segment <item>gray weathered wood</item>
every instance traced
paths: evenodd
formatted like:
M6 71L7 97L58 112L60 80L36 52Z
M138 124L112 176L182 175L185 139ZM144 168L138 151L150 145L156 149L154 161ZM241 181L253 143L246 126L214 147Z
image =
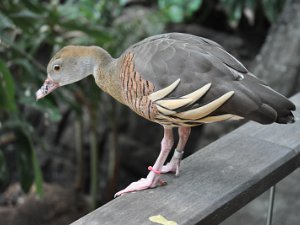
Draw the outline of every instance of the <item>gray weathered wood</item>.
M250 122L238 129L183 160L181 173L179 177L172 175L163 175L164 179L168 182L167 186L126 195L118 198L97 209L86 216L73 223L73 225L89 224L94 225L99 224L103 225L108 224L155 224L149 220L149 216L161 215L169 220L176 221L179 225L188 224L214 225L219 223L259 195L300 166L300 119L293 124L289 125L273 125L265 126ZM292 99L300 109L300 94L292 98ZM300 117L299 109L294 115Z

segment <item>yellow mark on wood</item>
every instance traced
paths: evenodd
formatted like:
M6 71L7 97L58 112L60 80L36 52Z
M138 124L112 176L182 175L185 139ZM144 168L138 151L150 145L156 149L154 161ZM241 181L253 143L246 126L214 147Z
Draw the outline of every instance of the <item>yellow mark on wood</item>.
M175 221L171 221L166 219L166 218L161 215L155 215L157 216L153 216L149 217L149 220L152 222L164 225L178 225Z

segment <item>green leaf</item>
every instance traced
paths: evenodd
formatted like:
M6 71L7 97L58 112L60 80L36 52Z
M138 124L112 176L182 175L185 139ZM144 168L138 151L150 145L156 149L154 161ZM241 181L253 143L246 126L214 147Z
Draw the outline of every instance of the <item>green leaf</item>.
M32 149L32 160L34 171L34 179L36 190L36 192L40 198L41 197L44 195L43 186L43 178L40 166L35 153L34 149ZM32 147L32 144L31 145Z
M197 10L201 7L202 1L203 0L190 0L186 1L176 0L159 0L158 3L159 8L160 8L169 19L171 22L178 23L183 22L184 18L190 16Z
M275 21L283 7L285 0L263 0L262 3L264 12L266 16L271 23Z
M52 122L57 122L61 120L61 114L58 107L54 104L50 97L42 99L43 100L37 101L36 101L34 93L33 94L32 90L28 90L26 94L22 95L19 100L19 102L23 104L34 108L44 113L47 118Z
M15 97L15 91L14 82L12 76L5 63L0 59L0 95L1 99L0 104L0 109L6 110L13 113L17 112L17 107Z
M29 10L25 9L22 10L16 13L9 15L13 18L24 19L28 19L33 20L40 19L41 17L40 15Z
M225 11L228 17L228 21L229 23L232 27L236 27L238 25L241 18L244 7L246 3L245 2L246 0L241 1L237 0L221 0L221 6Z
M22 82L27 81L31 83L38 82L36 81L41 82L38 78L37 74L39 73L38 68L35 67L30 61L23 57L19 57L21 58L15 58L14 63L14 64L19 66L23 68L25 73L27 73L25 77L24 75Z
M38 5L38 1L34 0L22 0L22 4L23 3L25 8L37 14L45 13L43 12L48 10L42 5L44 4L39 3Z
M236 6L233 12L233 20L238 21L241 19L242 11L242 7L240 4Z
M33 171L31 152L31 147L26 136L20 131L16 132L17 141L18 141L16 146L17 150L17 159L19 171L20 181L22 189L27 193L30 189L33 182L33 175L32 171Z
M173 5L169 7L168 12L170 18L172 22L179 23L183 21L184 17L184 13L183 8L180 7L176 5Z
M188 0L187 7L187 15L190 16L201 7L202 3L202 0L190 0L189 2Z
M257 1L253 0L246 0L245 4L245 8L246 7L252 10L253 11L255 11Z
M74 22L76 21L69 21L67 22L63 22L62 25L63 27L73 31L75 30L79 30L90 36L92 38L94 38L98 40L98 42L103 43L107 42L112 40L112 38L108 32L103 28L102 28L99 26L91 26L84 24L79 24Z
M12 23L11 19L1 12L0 13L0 29L9 28L13 28L14 26L13 21Z
M17 140L16 144L17 154L17 159L21 184L22 189L27 193L30 189L34 181L36 188L37 194L41 197L43 194L43 188L42 186L43 182L41 170L34 151L33 146L30 135L29 134L25 129L24 127L18 127L20 128L15 128L15 132Z

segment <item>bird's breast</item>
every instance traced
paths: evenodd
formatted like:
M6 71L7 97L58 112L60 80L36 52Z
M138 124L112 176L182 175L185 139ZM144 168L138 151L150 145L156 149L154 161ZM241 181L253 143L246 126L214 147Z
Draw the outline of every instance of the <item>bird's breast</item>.
M148 96L154 91L154 85L150 82L142 78L138 71L136 71L134 61L134 53L129 53L124 56L122 64L120 73L121 91L122 98L124 99L124 103L128 106L134 111L141 116L149 120L153 121L157 113L157 109L151 100Z

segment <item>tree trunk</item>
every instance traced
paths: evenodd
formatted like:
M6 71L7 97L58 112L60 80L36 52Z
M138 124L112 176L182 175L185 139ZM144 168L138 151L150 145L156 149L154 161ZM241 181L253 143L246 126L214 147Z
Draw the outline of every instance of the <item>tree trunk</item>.
M259 54L258 54L250 71L251 71L273 88L283 94L289 96L299 91L300 89L300 12L300 0L288 0L286 3L284 8L276 23L274 23Z

